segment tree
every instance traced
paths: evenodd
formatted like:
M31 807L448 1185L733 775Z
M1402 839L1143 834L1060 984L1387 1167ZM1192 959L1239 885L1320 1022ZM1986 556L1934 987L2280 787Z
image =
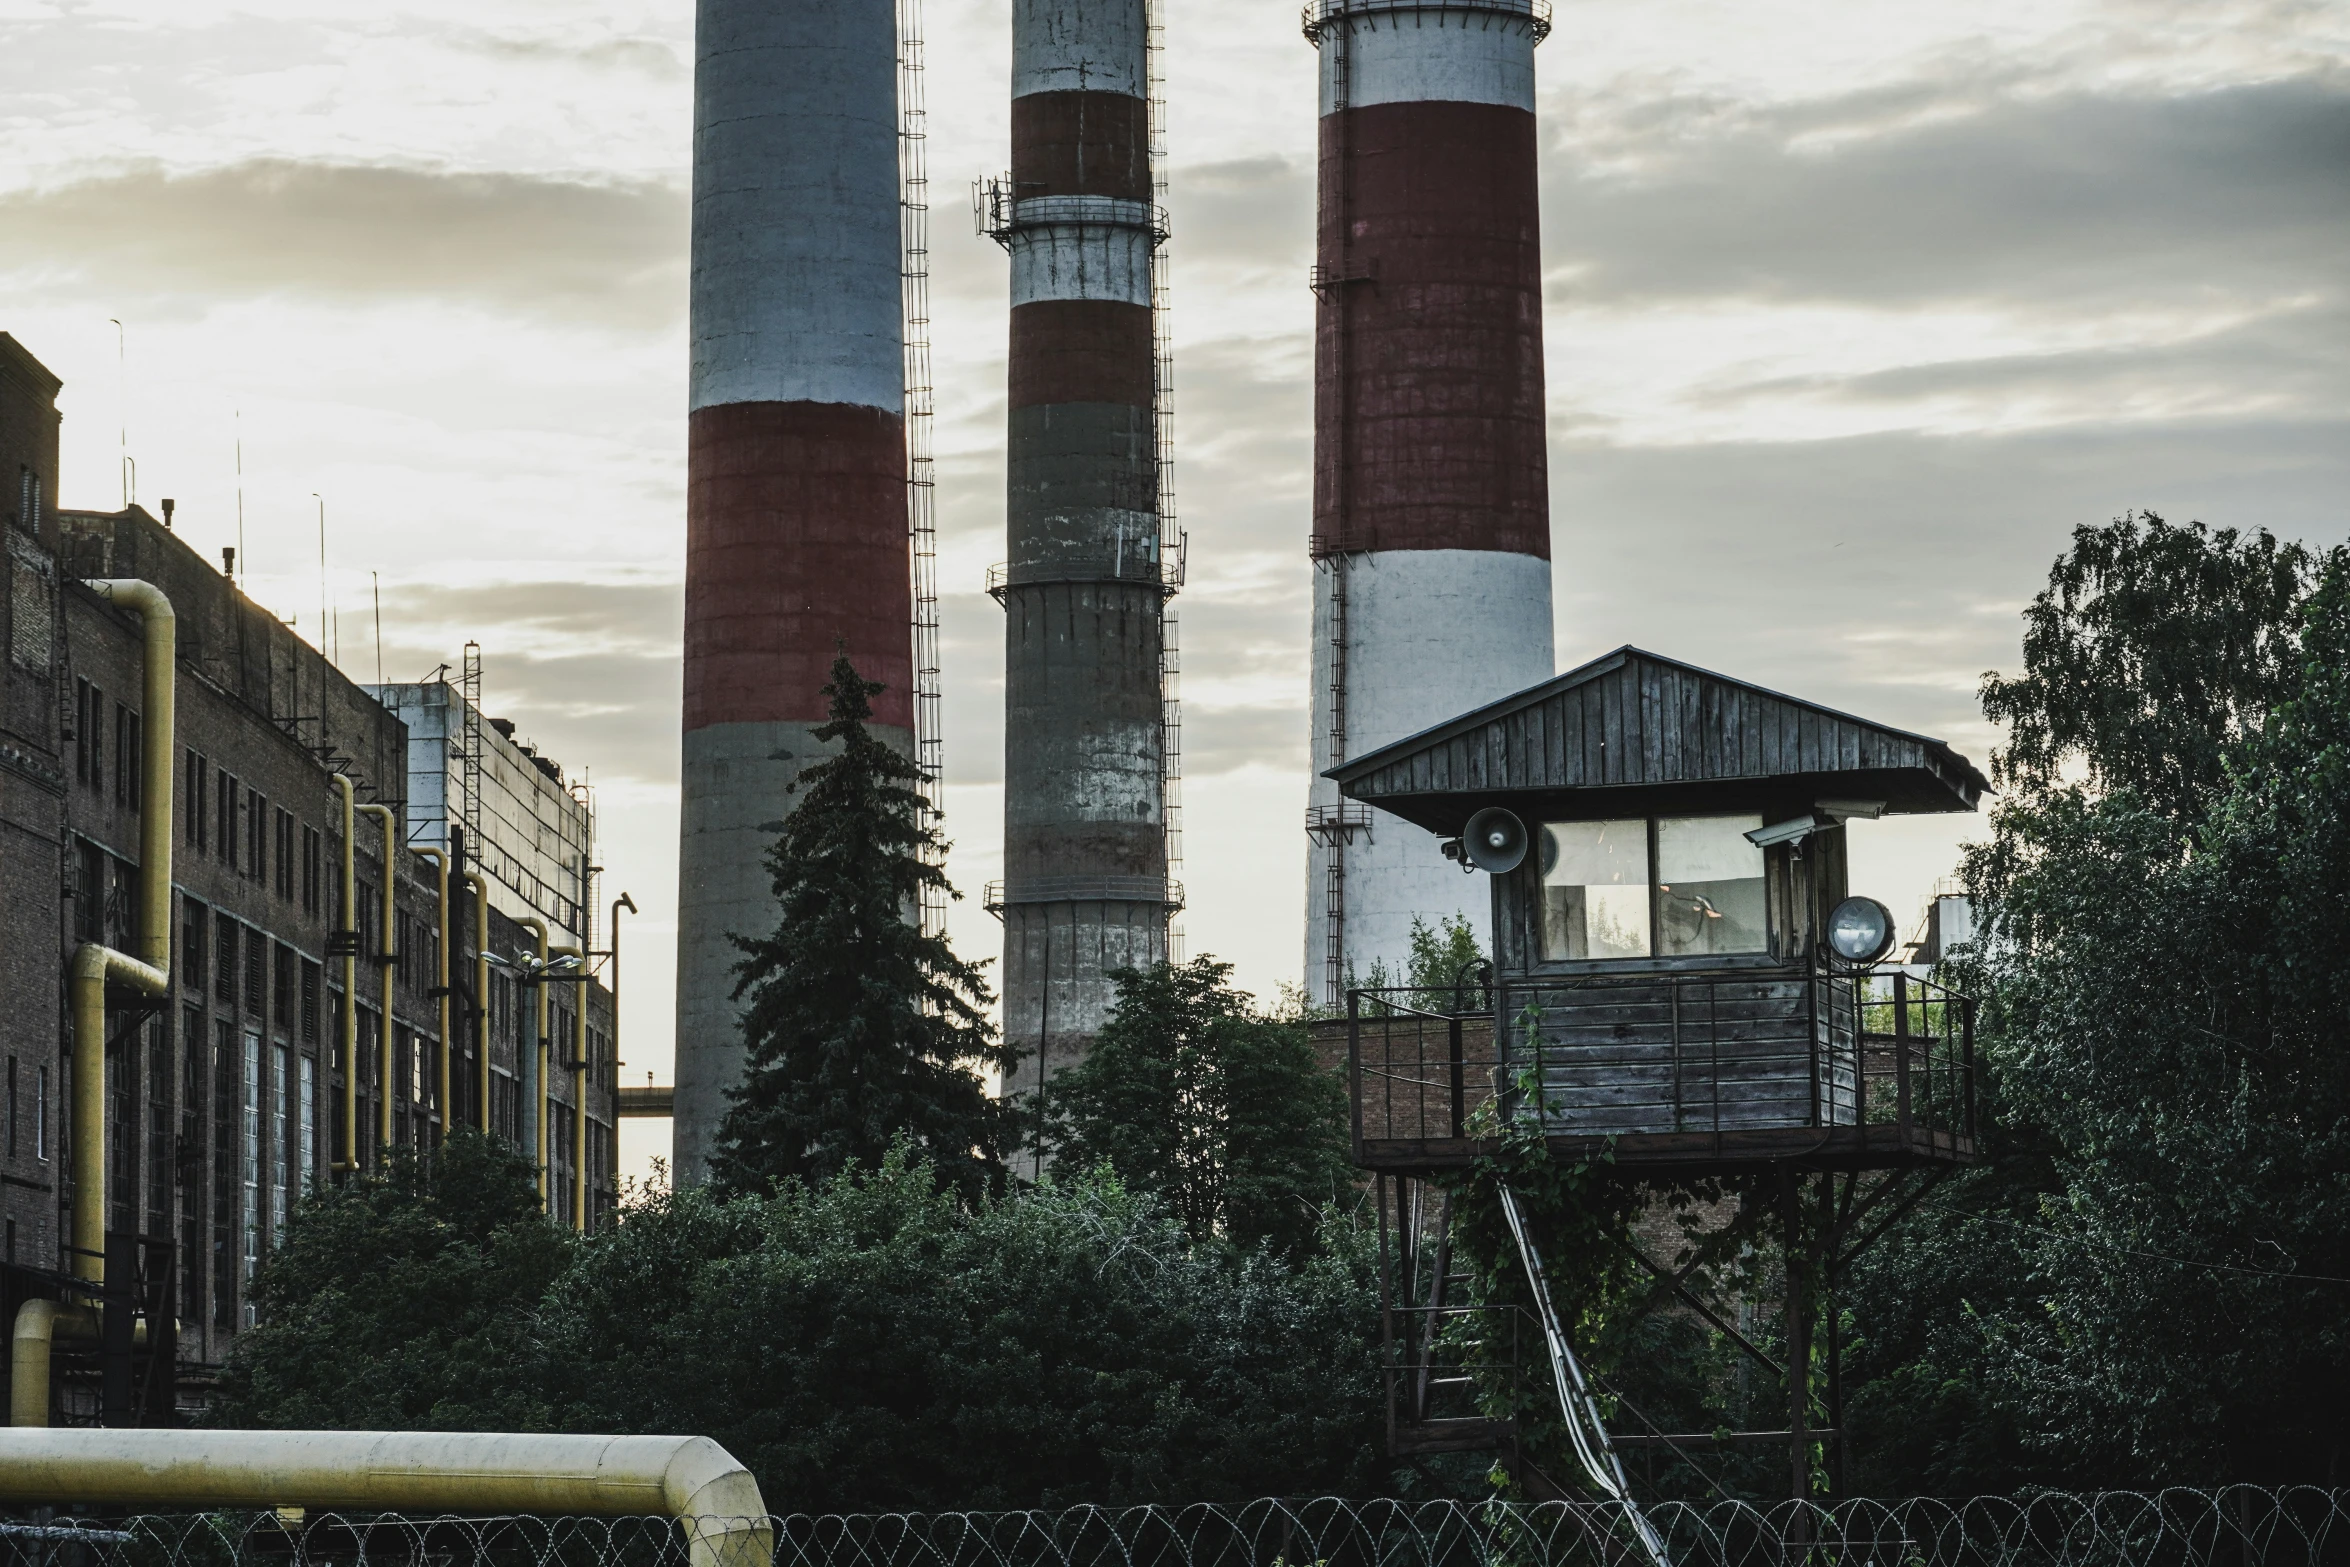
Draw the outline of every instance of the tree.
M953 893L935 859L943 844L924 815L914 765L869 733L870 697L883 688L860 677L844 653L831 669L829 720L813 737L838 750L805 770L792 788L800 796L767 856L778 906L777 926L765 937L732 937L743 953L734 996L750 998L742 1018L747 1068L720 1129L712 1177L727 1192L759 1192L787 1176L821 1184L847 1168L875 1169L898 1137L911 1137L938 1175L970 1200L1001 1183L1009 1121L978 1072L1009 1072L1017 1056L999 1043L984 1009L991 999L979 967L958 958L942 934L925 934L909 916L926 889Z
M1206 956L1188 963L1111 971L1118 990L1114 1008L1085 1061L1060 1073L1043 1091L1044 1142L1063 1168L1112 1167L1132 1189L1161 1198L1196 1243L1220 1235L1245 1248L1263 1241L1294 1257L1311 1245L1321 1209L1351 1187L1343 1086L1317 1059L1304 1020L1266 1017L1229 984L1231 966Z
M228 1426L383 1429L535 1429L549 1420L547 1402L533 1372L535 1313L546 1292L573 1259L572 1234L540 1213L533 1164L522 1152L470 1128L459 1128L428 1164L399 1155L388 1173L318 1190L299 1203L253 1283L258 1324L239 1336L224 1369L214 1420Z
M657 1194L589 1244L545 1309L542 1363L558 1376L564 1424L581 1430L690 1431L710 1435L751 1468L778 1510L1006 1509L1097 1503L1240 1501L1267 1494L1364 1495L1382 1480L1375 1251L1358 1227L1338 1221L1296 1265L1191 1243L1163 1206L1103 1172L1077 1172L1009 1197L964 1204L901 1144L874 1172L846 1170L820 1187L787 1181L766 1194L722 1200L704 1188Z
M2312 562L2308 550L2259 530L2248 536L2192 522L2181 528L2149 512L2075 530L2073 544L2025 613L2024 674L2012 680L1986 673L1980 695L1986 718L2009 725L2009 743L1993 758L1993 781L2028 801L2057 790L2067 761L2078 761L2097 791L2129 790L2150 807L2177 820L2194 813L2199 795L2221 783L2227 749L2253 732L2295 685L2299 671L2295 614L2308 588Z
M1981 996L1985 1166L1952 1182L1854 1270L1853 1426L1879 1486L1938 1488L2317 1480L2339 1473L2350 1370L2342 1278L2350 1277L2350 1064L2341 1021L2350 998L2350 919L2350 555L2130 520L2079 535L2029 617L2024 675L1986 683L1986 708L2017 724L1992 840L1969 854L1965 877L1984 917L1973 986Z

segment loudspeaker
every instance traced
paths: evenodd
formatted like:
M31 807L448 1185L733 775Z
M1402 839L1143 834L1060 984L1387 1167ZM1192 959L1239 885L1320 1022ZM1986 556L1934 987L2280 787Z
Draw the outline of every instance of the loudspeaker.
M1461 840L1464 853L1476 867L1493 874L1505 874L1516 869L1525 860L1529 842L1527 830L1517 814L1501 807L1487 807L1476 812L1468 821Z

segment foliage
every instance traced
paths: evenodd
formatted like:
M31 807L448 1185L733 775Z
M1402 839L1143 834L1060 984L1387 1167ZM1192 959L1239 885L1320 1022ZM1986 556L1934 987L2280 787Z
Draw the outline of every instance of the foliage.
M778 904L777 926L766 937L733 936L743 953L735 995L750 997L743 1016L746 1071L720 1129L712 1177L728 1192L760 1191L787 1176L822 1183L845 1169L877 1167L896 1138L910 1135L940 1176L969 1200L1001 1184L1009 1124L976 1069L1009 1070L1015 1060L983 1010L991 999L978 967L957 957L943 935L926 935L908 916L925 889L952 890L927 853L941 847L914 787L921 777L912 764L869 732L870 698L883 687L860 677L844 654L836 659L827 687L831 719L813 737L837 750L801 773L793 788L800 797L767 856Z
M225 1368L213 1418L222 1425L362 1429L533 1429L548 1419L543 1401L515 1367L528 1358L539 1300L572 1260L571 1233L541 1217L532 1164L523 1154L470 1128L457 1130L428 1165L402 1152L387 1173L321 1189L299 1203L251 1287L260 1323L238 1337Z
M1345 1094L1337 1075L1318 1061L1304 1019L1264 1015L1228 983L1232 966L1205 956L1192 962L1112 971L1117 1001L1086 1060L1058 1074L1041 1094L1044 1142L1064 1169L1109 1165L1129 1188L1161 1199L1195 1243L1220 1236L1244 1248L1267 1242L1287 1256L1303 1255L1314 1242L1322 1209L1354 1185L1348 1154Z
M2312 560L2272 541L2147 522L2083 531L2037 605L2022 678L1986 684L1986 708L2017 723L1992 841L1969 854L1965 876L1980 908L1987 1166L1952 1184L1855 1271L1856 1431L1904 1435L1875 1454L1871 1484L1955 1491L2033 1482L2115 1486L2177 1480L2324 1478L2341 1463L2350 1385L2350 1284L2350 1249L2350 1060L2343 1025L2350 984L2350 554Z
M656 1195L587 1247L548 1305L545 1364L560 1369L566 1422L583 1429L702 1431L754 1469L772 1505L788 1510L1004 1507L1243 1498L1266 1493L1359 1494L1376 1485L1381 1429L1371 1346L1377 1325L1374 1257L1358 1229L1330 1222L1292 1270L1268 1255L1193 1244L1162 1205L1104 1172L1048 1181L1021 1196L963 1206L901 1145L871 1174L846 1171L820 1188L789 1181L768 1194L723 1200L702 1190Z
M1384 958L1374 958L1368 977L1358 981L1350 964L1346 987L1375 989L1406 988L1429 990L1452 989L1472 966L1489 961L1472 922L1464 912L1440 916L1433 928L1422 915L1414 914L1408 934L1408 951L1399 967L1391 971ZM1473 1003L1478 995L1472 990L1469 998Z
M2221 784L2228 747L2248 737L2296 684L2300 669L2294 613L2307 589L2312 558L2304 548L2257 531L2247 536L2143 513L2076 530L2072 545L2025 613L2024 674L2012 680L1987 673L1980 692L1986 718L2009 725L2009 743L1994 759L1993 781L2028 801L2058 788L2066 762L2077 761L2100 792L2128 790L2159 814L2179 820L2193 813L2198 795Z

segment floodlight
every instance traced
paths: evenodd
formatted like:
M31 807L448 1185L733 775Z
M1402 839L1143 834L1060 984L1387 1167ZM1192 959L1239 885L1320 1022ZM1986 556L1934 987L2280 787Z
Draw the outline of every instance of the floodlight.
M1882 959L1894 944L1895 932L1893 917L1885 905L1875 899L1855 896L1845 899L1834 909L1828 921L1827 938L1830 949L1839 959L1852 964L1872 964Z

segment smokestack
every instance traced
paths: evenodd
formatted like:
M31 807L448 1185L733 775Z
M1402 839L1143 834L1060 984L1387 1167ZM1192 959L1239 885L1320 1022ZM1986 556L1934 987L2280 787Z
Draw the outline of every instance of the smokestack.
M985 189L984 221L1011 257L1008 465L1009 559L994 589L1006 612L1005 880L993 904L1004 920L1003 1013L1007 1038L1032 1054L1008 1092L1024 1092L1083 1055L1107 1014L1112 992L1105 970L1165 959L1172 901L1166 848L1161 666L1171 574L1162 560L1152 275L1161 228L1153 202L1146 0L1014 0L1011 177Z
M913 723L898 142L897 31L893 0L700 0L697 11L691 289L691 344L674 1179L701 1182L743 1058L729 933L767 934L776 916L763 854L793 803L787 786L819 753L809 734L827 717L822 689L838 647L885 689L875 700L875 732L912 754Z
M1548 0L1314 0L1304 30L1321 53L1314 531L1315 599L1307 976L1333 1005L1378 962L1400 970L1412 918L1466 913L1484 932L1484 898L1421 830L1344 805L1322 770L1553 674L1532 52L1549 30Z

